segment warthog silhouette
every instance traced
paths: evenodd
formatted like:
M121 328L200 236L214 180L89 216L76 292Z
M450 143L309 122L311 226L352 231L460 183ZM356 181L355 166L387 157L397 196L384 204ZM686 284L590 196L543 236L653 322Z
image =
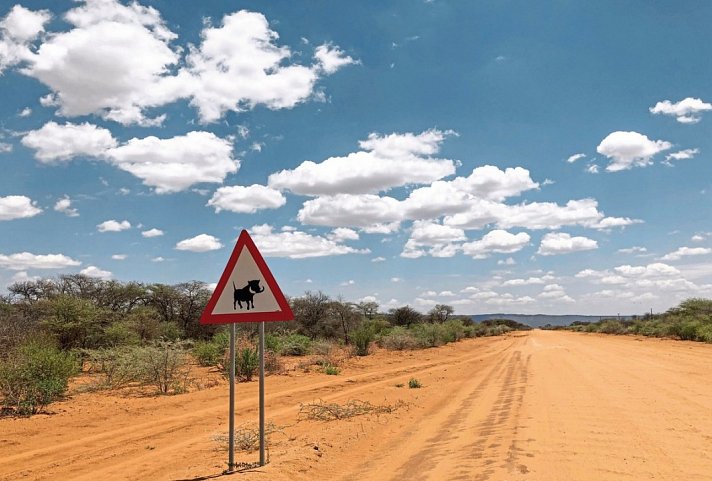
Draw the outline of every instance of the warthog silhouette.
M259 285L260 279L255 280L250 280L246 286L240 289L237 289L233 280L234 296L233 309L236 310L238 304L241 310L242 308L242 302L245 302L247 310L250 310L251 306L254 310L254 304L253 300L254 294L263 292L265 288Z

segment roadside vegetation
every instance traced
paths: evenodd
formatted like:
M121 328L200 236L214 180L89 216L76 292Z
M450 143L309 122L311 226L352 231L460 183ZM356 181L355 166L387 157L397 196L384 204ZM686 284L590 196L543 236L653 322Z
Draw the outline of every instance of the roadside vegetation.
M57 278L19 282L9 286L7 294L0 299L0 413L27 415L41 412L50 404L66 395L71 379L81 373L92 380L90 384L82 383L81 389L118 389L133 387L144 393L177 394L188 391L196 384L191 376L198 372L214 372L217 376L229 374L228 350L229 336L226 326L200 325L199 318L212 292L202 282L189 282L172 285L100 280L81 275L65 275ZM339 298L334 299L321 292L307 292L302 296L289 299L296 321L266 323L265 366L268 374L284 371L283 356L305 356L305 361L297 366L308 370L313 365L326 375L339 375L343 361L350 356L367 356L376 349L403 350L431 348L470 337L500 335L523 326L504 320L473 323L467 318L454 316L453 306L436 305L425 315L406 305L383 313L376 302L351 303ZM237 325L236 376L240 381L250 381L257 372L257 324Z
M646 314L640 317L634 315L632 319L602 319L597 322L575 322L568 326L557 328L580 332L589 332L624 335L629 334L712 343L712 299L691 298L661 314ZM552 325L544 328L555 329Z

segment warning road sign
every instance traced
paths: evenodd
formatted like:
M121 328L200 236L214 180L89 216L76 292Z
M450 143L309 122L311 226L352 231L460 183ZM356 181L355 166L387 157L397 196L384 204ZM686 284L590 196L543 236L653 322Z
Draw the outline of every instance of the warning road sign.
M290 307L260 253L246 230L242 230L235 247L224 271L201 317L201 324L215 324L262 321L286 321L294 318Z

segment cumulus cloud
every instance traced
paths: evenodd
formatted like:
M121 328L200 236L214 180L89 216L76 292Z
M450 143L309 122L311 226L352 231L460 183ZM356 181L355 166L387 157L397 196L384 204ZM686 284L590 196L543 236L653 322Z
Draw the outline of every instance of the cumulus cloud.
M71 207L72 203L71 199L66 196L56 201L54 206L54 210L58 212L62 213L70 217L75 217L80 216L76 208Z
M390 197L381 197L369 194L359 195L339 194L339 195L319 197L305 202L297 215L298 220L305 224L338 227L359 227L367 231L391 232L398 229L399 224L403 219L402 207L399 201Z
M359 236L358 232L348 228L335 228L328 236L328 238L337 242L342 242L348 240L359 240Z
M211 132L194 131L181 136L164 139L151 136L142 139L134 138L120 146L107 150L105 154L108 159L119 168L126 171L143 180L144 184L155 188L156 192L160 194L182 191L194 184L204 182L221 183L227 175L238 170L239 162L232 158L232 144L228 140L220 138Z
M706 255L712 253L712 248L705 248L699 247L695 248L687 247L681 247L676 250L661 257L660 260L667 261L671 261L680 260L682 257Z
M58 269L82 265L80 262L62 254L56 254L38 255L27 252L23 252L9 255L0 254L0 267L12 270L22 271L30 269Z
M480 240L462 244L463 253L476 259L482 259L488 257L493 253L513 253L522 249L529 244L530 238L529 234L522 232L515 234L499 229L493 230L486 234Z
M344 53L339 47L328 44L324 44L317 47L315 51L314 56L320 69L326 74L330 74L334 73L343 67L351 64L360 63Z
M81 270L79 274L85 275L89 277L96 278L104 280L107 280L111 278L113 274L109 271L103 270L95 266L91 265Z
M572 163L576 162L576 161L586 157L586 155L582 153L576 153L578 154L574 154L568 157L566 160L568 163Z
M573 237L567 233L556 232L547 234L542 238L538 253L544 256L564 254L580 251L590 250L598 248L597 241L581 236Z
M6 16L0 20L0 74L7 68L32 58L31 42L37 38L44 30L44 25L52 18L48 10L32 11L20 5L15 5Z
M205 234L201 234L192 238L184 239L176 244L175 249L179 250L195 252L205 252L219 249L223 247L223 244L214 236Z
M607 171L614 172L630 169L634 167L644 167L651 164L653 156L672 147L672 143L661 140L650 140L646 135L631 131L615 131L610 134L601 141L597 148L597 152L611 159L610 163L606 168Z
M408 258L417 258L422 256L428 254L434 257L452 257L461 249L456 243L467 239L462 229L455 228L428 221L416 221L413 225L410 238L406 243L400 256Z
M531 285L544 284L545 280L541 278L537 277L531 277L527 278L521 278L511 279L506 281L502 283L502 286L524 286Z
M20 63L22 73L37 79L52 90L43 100L43 105L59 107L59 114L70 117L94 114L123 124L160 125L166 116L147 117L146 111L185 98L196 108L202 122L216 121L227 111L239 112L260 105L273 109L290 108L310 98L315 92L315 84L322 76L332 74L345 66L356 62L337 46L325 45L317 47L313 66L293 63L290 48L276 44L278 36L262 14L243 10L224 16L218 27L206 22L198 45L191 45L185 50L172 44L178 36L168 28L159 11L136 3L125 5L115 0L88 0L63 15L72 29L47 35L34 53L31 44L43 30L50 16L46 11L32 12L18 5L3 20L0 41L0 70Z
M689 97L675 103L668 100L658 102L655 106L650 107L649 111L654 114L661 114L675 117L678 122L686 124L691 124L699 122L701 113L712 109L712 104L704 102L698 98Z
M102 233L109 232L118 232L130 229L131 225L129 221L125 220L121 221L111 220L107 220L97 225L97 230Z
M273 227L266 224L253 226L250 230L251 235L256 244L260 246L260 251L263 255L273 257L286 257L294 259L329 256L349 254L367 254L371 251L367 249L357 249L343 244L338 240L310 234L298 230L282 232L274 232Z
M688 160L694 158L698 153L699 155L700 150L696 148L691 149L686 149L668 154L666 155L664 163L667 165L672 165L672 161L684 160Z
M431 129L416 135L412 133L386 135L370 134L368 139L359 143L362 150L349 154L344 157L331 157L319 163L305 161L293 170L283 170L269 176L268 185L274 189L287 190L297 194L307 195L370 194L409 184L429 184L455 172L455 163L451 160L431 157L437 154L444 139L453 132Z
M142 231L142 236L146 238L150 238L154 237L163 236L164 232L162 230L155 228L150 229L145 231Z
M42 212L41 208L37 207L36 202L25 196L12 195L10 196L0 197L0 221L12 220L16 219L32 217Z
M115 254L111 256L112 261L113 260L118 260L120 261L125 260L129 257L125 254Z
M286 198L280 192L271 188L262 185L254 184L250 186L229 186L218 188L206 205L214 207L216 212L223 210L240 213L254 213L258 210L267 209L276 209L286 204Z
M89 123L76 124L68 123L61 125L51 120L38 130L31 131L24 136L21 141L23 145L34 150L36 158L43 163L56 163L66 161L78 156L99 157L103 155L107 149L115 147L117 143L110 131Z

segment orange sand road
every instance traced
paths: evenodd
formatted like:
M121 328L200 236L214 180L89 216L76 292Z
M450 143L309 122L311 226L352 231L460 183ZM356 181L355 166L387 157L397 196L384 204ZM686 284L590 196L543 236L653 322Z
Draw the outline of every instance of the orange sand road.
M555 332L534 331L497 338L469 340L436 349L401 353L383 352L349 362L339 376L297 373L267 377L267 418L283 428L271 437L270 462L266 467L234 475L230 479L261 480L466 480L531 481L712 480L712 345L674 341ZM186 480L219 478L228 454L212 437L226 432L227 385L223 385L180 396L130 398L104 393L82 394L52 406L55 414L23 419L0 419L0 480ZM323 423L297 420L298 404L319 399L335 403L355 399L379 403L409 402L411 407L392 414ZM257 384L238 384L237 424L256 420ZM413 377L422 381L422 390L395 386ZM257 453L239 453L236 461L256 461Z

